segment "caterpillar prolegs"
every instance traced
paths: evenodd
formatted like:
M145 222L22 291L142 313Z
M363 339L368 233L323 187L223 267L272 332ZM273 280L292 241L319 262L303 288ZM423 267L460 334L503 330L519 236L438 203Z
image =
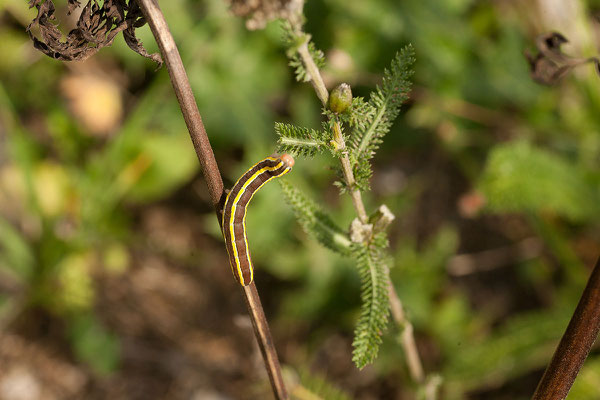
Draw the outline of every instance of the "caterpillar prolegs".
M294 158L288 154L284 154L278 157L267 157L254 165L240 177L226 197L222 219L222 227L231 266L234 277L242 286L246 286L253 281L253 267L248 246L245 223L247 206L254 195L263 185L273 179L284 175L290 171L294 164Z

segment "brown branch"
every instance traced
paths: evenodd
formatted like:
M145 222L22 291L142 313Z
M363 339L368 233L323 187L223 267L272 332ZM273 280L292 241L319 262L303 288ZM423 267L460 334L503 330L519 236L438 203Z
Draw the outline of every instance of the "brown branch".
M187 127L204 175L212 202L218 217L220 216L224 194L223 182L208 138L181 58L174 40L169 30L165 19L156 0L137 0L157 42L164 60ZM254 282L243 289L243 291L254 330L268 373L273 391L277 399L287 399L288 397L281 374L281 370L266 318Z
M600 330L600 259L599 259L590 277L569 324L531 400L563 400L567 395L595 340Z

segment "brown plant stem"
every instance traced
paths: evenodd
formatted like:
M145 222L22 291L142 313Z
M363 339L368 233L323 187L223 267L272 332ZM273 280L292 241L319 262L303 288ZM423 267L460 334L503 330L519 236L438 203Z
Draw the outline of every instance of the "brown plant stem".
M575 379L600 331L600 258L590 276L590 277L568 326L533 396L531 400L564 400L573 384Z
M212 202L221 225L220 216L224 194L223 182L207 135L181 58L174 40L169 30L165 19L156 0L136 0L146 19L159 46L161 54L165 63L197 156L200 162ZM285 388L277 355L272 339L269 328L255 284L253 283L243 288L243 291L256 338L264 360L274 394L277 399L289 399Z
M407 363L409 371L413 380L418 383L424 383L425 377L415 340L412 323L406 318L402 303L398 296L392 283L390 281L388 285L388 290L390 302L390 306L392 317L397 325L402 328L401 335L401 343L406 355Z
M388 286L388 295L393 318L395 322L402 330L402 337L401 344L405 353L410 374L414 381L420 384L424 383L424 372L414 337L413 325L406 318L402 304L391 281ZM334 123L334 139L342 153L340 160L345 180L356 212L360 220L364 224L368 223L368 218L360 190L356 188L354 175L340 126L338 121ZM327 107L329 93L321 75L308 49L308 40L297 49L313 86L324 107ZM306 35L302 30L301 19L290 20L294 31L298 35Z

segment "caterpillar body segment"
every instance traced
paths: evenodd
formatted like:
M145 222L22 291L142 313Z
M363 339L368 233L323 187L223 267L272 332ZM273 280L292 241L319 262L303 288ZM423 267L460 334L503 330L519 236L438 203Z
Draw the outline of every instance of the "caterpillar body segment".
M247 206L254 195L263 185L273 179L287 174L294 164L294 158L286 153L278 157L267 157L254 165L240 177L226 197L222 219L222 227L232 271L235 278L242 286L246 286L253 281L253 267L247 240L245 223Z

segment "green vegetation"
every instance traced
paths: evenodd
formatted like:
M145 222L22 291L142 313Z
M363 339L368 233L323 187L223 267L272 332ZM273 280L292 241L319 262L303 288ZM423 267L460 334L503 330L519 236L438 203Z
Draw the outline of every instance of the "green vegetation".
M600 81L591 64L576 67L553 87L534 83L523 51L534 47L536 34L556 30L569 39L562 51L578 57L597 56L598 1L573 1L574 7L546 12L545 3L414 0L308 1L302 34L274 20L262 30L247 31L244 20L231 14L222 0L160 2L180 51L227 187L250 165L278 149L298 155L294 169L281 185L265 186L252 202L246 222L260 292L283 365L311 371L300 375L299 398L429 398L430 382L440 383L443 399L529 399L575 307L589 271L600 252ZM265 398L270 391L254 360L252 335L236 317L245 309L228 267L220 231L166 71L128 48L121 36L84 63L63 63L35 51L24 29L36 13L22 0L0 0L0 330L42 348L87 378L73 398L94 398L118 389L118 382L137 382L141 398L190 398L193 385L235 398ZM311 84L297 49L306 45L329 91L345 81L353 89L350 109L325 110ZM355 242L352 222L358 216L351 195L359 188L368 216L384 203L396 217L386 232ZM597 399L600 355L593 350L568 398ZM413 379L403 340L412 328L426 375L420 383ZM388 323L388 278L401 300L407 324ZM343 138L356 183L349 186L341 166L333 164L342 154L338 138ZM148 27L136 31L150 54L158 51ZM56 2L62 31L70 29L63 4Z

